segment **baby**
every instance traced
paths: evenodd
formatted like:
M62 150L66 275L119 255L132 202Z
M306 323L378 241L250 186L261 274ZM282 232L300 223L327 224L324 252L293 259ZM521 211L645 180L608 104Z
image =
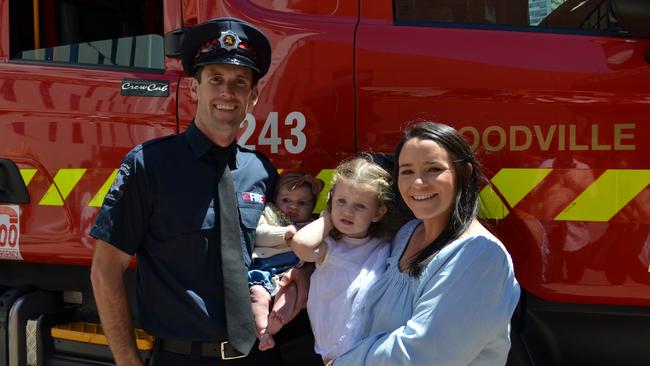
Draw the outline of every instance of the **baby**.
M253 251L253 262L248 275L253 314L258 337L260 350L266 350L271 348L275 345L272 335L279 331L294 309L296 297L296 290L294 286L287 287L283 294L275 299L273 311L269 313L271 298L276 292L280 274L299 263L299 259L293 252L287 242L299 228L312 221L312 212L316 203L318 195L323 188L325 182L306 173L290 172L282 175L278 180L273 203L268 203L260 219L256 230L255 247Z

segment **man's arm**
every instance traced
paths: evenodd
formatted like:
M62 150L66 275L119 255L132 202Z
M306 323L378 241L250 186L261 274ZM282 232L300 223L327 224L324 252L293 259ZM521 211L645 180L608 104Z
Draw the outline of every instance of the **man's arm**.
M132 256L99 239L96 243L91 270L91 279L95 298L103 330L108 340L111 351L118 366L144 365L137 349L131 315L129 309L124 282L124 274L131 260Z

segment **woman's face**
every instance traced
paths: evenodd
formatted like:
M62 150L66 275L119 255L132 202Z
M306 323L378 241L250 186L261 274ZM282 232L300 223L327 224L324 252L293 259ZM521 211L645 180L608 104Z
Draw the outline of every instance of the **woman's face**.
M453 210L456 191L456 176L449 153L439 144L431 140L412 138L405 143L400 154L398 164L398 189L405 202L417 218L424 221L431 220L438 221L445 226Z

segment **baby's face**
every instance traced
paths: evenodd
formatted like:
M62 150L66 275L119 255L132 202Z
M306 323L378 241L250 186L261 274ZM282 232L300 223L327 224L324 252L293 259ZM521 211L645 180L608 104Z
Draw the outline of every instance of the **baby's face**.
M276 206L295 223L307 221L311 218L311 213L314 204L311 190L306 186L304 185L291 191L285 187L280 188L276 198Z

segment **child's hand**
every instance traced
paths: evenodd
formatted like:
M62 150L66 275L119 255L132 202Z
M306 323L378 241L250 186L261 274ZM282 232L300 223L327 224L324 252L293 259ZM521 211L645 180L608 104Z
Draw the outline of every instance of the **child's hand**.
M285 228L284 240L286 241L290 240L297 231L296 227L294 225L290 225Z

